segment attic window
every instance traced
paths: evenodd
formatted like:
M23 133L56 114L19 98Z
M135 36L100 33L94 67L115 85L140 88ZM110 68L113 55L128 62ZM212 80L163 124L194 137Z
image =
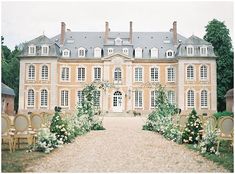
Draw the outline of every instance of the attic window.
M49 51L49 46L45 45L43 46L42 47L42 51L41 49L42 53L41 51L42 55L48 55Z
M29 49L28 50L28 54L33 55L37 54L36 53L36 46L32 45L28 47Z
M193 46L189 45L191 46L187 46L187 55L189 56L193 56L194 54L194 50Z
M128 48L123 48L122 52L123 50L123 54L128 55L128 51L129 53Z
M122 39L118 38L116 38L115 41L115 45L122 45L122 41L123 43Z
M202 46L201 48L200 46L200 52L201 56L206 56L207 54L207 47L206 46Z
M62 55L64 57L70 57L70 51L68 49L64 49L66 50L63 50Z
M166 57L169 58L173 58L174 56L174 52L171 50L167 50L166 53Z
M86 52L85 48L82 47L78 49L78 57L85 57L85 50Z

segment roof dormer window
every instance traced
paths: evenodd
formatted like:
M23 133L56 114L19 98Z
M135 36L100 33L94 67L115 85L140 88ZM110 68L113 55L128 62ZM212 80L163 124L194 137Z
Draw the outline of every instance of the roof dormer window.
M114 54L112 53L114 52L113 48L108 48L108 55Z
M201 48L200 46L200 55L203 56L207 56L207 47L206 46L202 46Z
M193 56L194 54L194 47L192 46L187 46L187 55L189 56Z
M86 52L85 48L82 47L78 49L78 57L85 57L85 50Z
M36 53L36 46L32 45L28 47L28 54L33 55L37 54Z
M123 54L128 55L129 51L128 52L128 48L124 48L122 49L123 53Z
M154 47L154 49L153 47L150 51L151 55L151 58L158 58L158 49Z
M173 58L174 56L174 52L171 50L167 50L166 53L166 57L169 58Z
M122 39L118 38L116 38L115 41L115 45L122 45L122 41L123 43Z
M142 58L142 48L139 47L135 49L135 58Z
M48 55L49 53L49 46L45 45L43 45L42 48L41 52L42 50L41 54L42 52L42 55Z
M96 58L100 58L101 56L101 48L97 47L95 48L94 49L94 57Z
M62 51L62 56L65 57L70 57L70 51L67 49L66 49Z

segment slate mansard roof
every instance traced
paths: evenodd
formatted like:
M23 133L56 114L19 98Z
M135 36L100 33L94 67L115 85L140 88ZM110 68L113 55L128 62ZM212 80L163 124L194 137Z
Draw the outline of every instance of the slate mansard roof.
M78 49L82 47L86 49L86 58L94 58L94 48L98 47L102 49L103 53L103 57L108 55L107 51L109 47L114 49L114 53L118 52L122 53L122 48L128 48L129 52L128 57L134 57L134 49L138 48L138 47L142 48L142 58L150 58L150 51L153 47L158 49L158 58L166 58L166 51L171 50L174 52L175 57L187 57L187 46L192 45L194 48L195 57L200 55L200 48L203 46L207 47L207 57L215 57L212 45L208 42L193 35L193 36L187 38L177 33L177 43L178 44L174 45L173 36L173 32L132 32L132 42L129 41L129 32L109 32L108 35L107 42L104 42L105 38L105 32L78 32L66 31L64 37L64 43L65 44L61 45L61 34L56 35L50 39L43 35L30 41L25 44L21 57L25 57L29 56L28 51L30 45L36 45L36 52L35 56L41 56L40 47L45 44L49 45L49 54L46 56L53 56L62 57L62 51L66 49L70 50L70 59L78 59ZM122 44L120 45L115 44L115 39L118 38L122 40Z

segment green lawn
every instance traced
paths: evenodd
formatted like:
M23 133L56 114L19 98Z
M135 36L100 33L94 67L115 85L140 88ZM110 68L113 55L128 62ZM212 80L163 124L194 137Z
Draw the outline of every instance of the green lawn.
M6 144L2 144L2 172L15 172L13 173L20 172L24 172L26 166L31 164L34 159L37 159L45 156L46 155L45 153L37 152L33 152L27 153L26 150L28 150L27 145L25 144L21 145L21 148L12 153L10 153L7 145Z
M234 170L234 164L233 151L233 147L231 147L228 141L222 141L220 145L220 150L219 148L220 155L218 156L214 154L208 154L210 153L203 154L201 155L208 159L215 162L220 165L221 165L225 168L231 172L235 171ZM186 146L190 149L197 151L199 150L194 147L194 146L190 144L186 144Z

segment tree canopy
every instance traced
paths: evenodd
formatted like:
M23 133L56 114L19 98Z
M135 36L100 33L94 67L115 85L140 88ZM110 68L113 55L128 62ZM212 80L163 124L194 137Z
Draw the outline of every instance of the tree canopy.
M206 33L204 37L205 40L213 44L215 54L217 57L217 107L218 111L224 111L226 106L225 101L225 97L224 97L226 93L229 89L233 88L233 71L234 73L233 66L233 51L231 39L229 32L229 30L224 23L224 22L219 21L216 19L211 20L206 27Z

